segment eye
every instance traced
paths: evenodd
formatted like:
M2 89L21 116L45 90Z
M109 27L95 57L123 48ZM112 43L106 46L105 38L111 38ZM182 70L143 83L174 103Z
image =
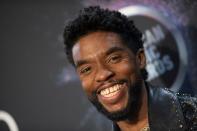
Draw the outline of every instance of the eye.
M122 55L113 55L109 57L108 63L115 63L120 62L122 57L120 56Z
M91 71L91 67L89 66L85 67L84 67L80 69L80 74L89 74Z

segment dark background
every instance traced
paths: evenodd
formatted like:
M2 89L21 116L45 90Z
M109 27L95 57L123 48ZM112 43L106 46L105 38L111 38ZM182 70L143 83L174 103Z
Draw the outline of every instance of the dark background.
M79 10L88 5L94 5L98 4L103 7L107 7L113 9L118 9L125 6L135 4L139 4L156 8L162 13L178 27L184 38L188 52L187 82L184 86L184 90L187 90L187 83L191 87L194 94L196 94L197 66L197 52L196 54L197 46L196 42L197 40L197 17L196 19L197 3L193 0L169 1L150 0L148 3L146 0L142 1L134 0L116 0L112 1L108 0L104 1L105 0L74 0L70 1L53 1L1 1L0 4L0 63L0 109L10 113L15 120L18 126L20 131L94 131L99 131L108 130L111 128L110 121L106 120L103 116L97 113L87 100L82 90L77 76L71 65L67 62L63 47L63 41L62 34L66 21L74 17ZM6 124L2 121L0 121L0 131L9 131Z

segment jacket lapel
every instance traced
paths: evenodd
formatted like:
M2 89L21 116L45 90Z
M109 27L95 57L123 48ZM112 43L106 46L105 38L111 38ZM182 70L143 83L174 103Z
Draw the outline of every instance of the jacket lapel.
M156 88L149 86L148 88L147 86L148 95L148 99L149 105L148 103L149 109L149 124L151 131L184 131L186 130L186 126L180 105L178 100L175 94L174 95L171 91L163 89L164 88Z

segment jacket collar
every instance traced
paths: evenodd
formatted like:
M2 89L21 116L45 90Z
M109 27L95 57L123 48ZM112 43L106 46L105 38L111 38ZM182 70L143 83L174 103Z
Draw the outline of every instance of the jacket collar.
M153 131L184 131L186 130L186 126L183 115L181 107L176 95L167 89L154 87L150 86L147 86L148 98L149 122L150 129Z

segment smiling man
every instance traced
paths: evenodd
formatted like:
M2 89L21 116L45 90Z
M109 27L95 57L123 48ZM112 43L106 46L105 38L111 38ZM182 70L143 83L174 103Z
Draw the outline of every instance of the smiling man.
M141 32L136 28L132 21L127 19L127 17L116 11L111 11L107 9L102 9L99 7L89 7L82 10L77 18L68 23L68 24L65 28L64 34L65 48L68 59L75 67L79 76L84 90L88 98L99 111L113 121L113 126L115 131L175 131L192 131L197 130L197 108L196 104L197 102L195 98L193 98L175 94L165 89L151 86L146 83L147 73L145 69L146 61L144 52Z

